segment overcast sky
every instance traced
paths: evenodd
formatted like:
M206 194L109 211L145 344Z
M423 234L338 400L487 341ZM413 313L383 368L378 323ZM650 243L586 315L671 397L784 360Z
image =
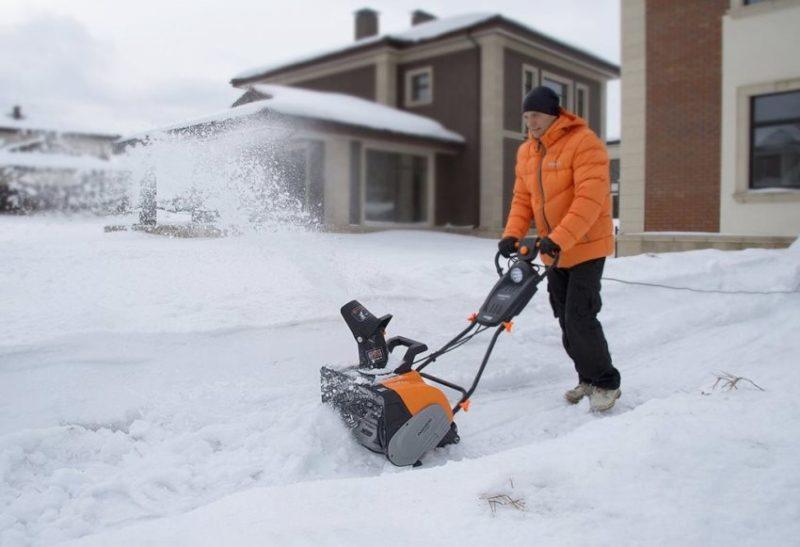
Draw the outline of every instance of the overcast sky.
M421 8L439 17L487 11L486 1L460 0L437 2L403 1L296 0L276 2L268 0L139 0L128 2L117 0L1 0L0 5L0 114L6 115L14 104L21 104L30 118L45 123L116 132L141 130L226 109L239 93L228 85L229 78L244 70L353 42L353 11L370 6L380 12L380 33L402 31L410 25L410 12ZM494 0L488 8L615 63L620 61L620 25L619 0ZM617 81L609 89L608 136L619 136L619 86Z

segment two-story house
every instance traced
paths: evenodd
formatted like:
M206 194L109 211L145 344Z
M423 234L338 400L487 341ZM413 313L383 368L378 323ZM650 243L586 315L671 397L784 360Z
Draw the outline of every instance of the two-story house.
M520 107L524 94L535 85L548 85L561 96L563 106L583 117L603 139L606 125L606 83L620 76L619 66L498 14L472 14L440 19L419 10L412 13L411 28L400 33L380 34L378 12L364 8L355 13L355 40L345 46L281 64L249 70L234 77L230 83L244 91L234 107L266 99L270 94L258 89L263 84L297 87L325 94L347 94L397 110L430 118L463 140L444 148L438 143L423 139L405 142L360 132L350 123L348 132L338 128L337 139L314 139L318 157L335 168L317 170L332 179L319 184L325 188L322 207L327 224L381 225L466 226L492 232L502 229L513 189L516 150L524 138Z

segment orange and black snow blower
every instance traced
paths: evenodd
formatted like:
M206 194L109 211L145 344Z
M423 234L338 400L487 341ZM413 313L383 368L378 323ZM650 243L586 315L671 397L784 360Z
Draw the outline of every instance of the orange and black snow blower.
M431 449L459 442L460 438L453 417L460 410L468 410L471 396L476 389L498 337L502 332L511 330L511 320L522 311L536 292L549 269L533 262L538 253L538 238L525 238L509 260L508 270L504 272L499 263L500 253L495 254L495 266L500 277L479 310L469 318L470 325L438 350L423 356L429 350L425 344L400 336L385 339L385 331L392 315L376 317L357 301L353 300L342 307L341 312L358 345L359 364L340 369L325 366L321 368L322 401L336 408L359 443L372 451L385 454L389 461L397 466L420 465L420 458ZM422 371L440 356L459 347L480 333L494 327L495 331L471 386L467 389ZM389 353L399 346L407 347L401 366L386 371ZM452 406L443 391L428 381L461 393L458 402Z

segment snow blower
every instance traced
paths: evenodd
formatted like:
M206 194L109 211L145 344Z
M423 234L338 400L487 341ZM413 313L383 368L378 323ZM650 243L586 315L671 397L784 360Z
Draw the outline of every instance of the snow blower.
M384 454L396 466L420 465L420 458L431 449L460 442L454 415L461 410L468 411L471 397L480 380L496 342L502 332L511 330L513 318L521 312L536 292L549 269L533 262L538 253L538 238L525 238L518 246L518 250L509 260L508 268L505 273L500 265L498 251L494 260L499 279L478 311L470 316L468 326L437 351L424 355L429 350L425 344L402 336L385 339L386 328L393 315L375 316L356 300L347 303L340 310L357 343L359 359L358 364L338 369L326 366L321 367L322 402L332 405L339 413L360 444L375 452ZM492 328L496 328L472 383L468 389L422 371L443 355L461 346L477 335ZM401 364L392 370L386 369L390 353L400 346L406 348ZM452 408L444 392L432 382L461 394L458 401Z

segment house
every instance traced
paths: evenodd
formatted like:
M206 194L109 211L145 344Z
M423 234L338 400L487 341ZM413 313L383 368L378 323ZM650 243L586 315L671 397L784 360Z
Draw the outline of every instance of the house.
M797 54L800 4L797 0L712 0L706 1L622 0L622 173L619 254L714 247L724 249L786 246L800 234L800 58Z
M333 227L357 225L365 218L373 226L430 224L434 214L434 189L440 176L464 147L464 138L434 120L351 95L269 84L251 84L233 107L219 113L126 137L115 143L119 151L134 150L140 143L168 151L144 157L149 164L145 172L140 222L145 225L157 223L157 205L172 207L166 202L184 199L167 190L160 178L170 178L167 173L179 153L187 157L181 169L198 157L222 171L230 154L236 154L244 160L237 173L256 194L283 201L283 216L299 206L314 221ZM271 203L256 204L247 199L243 207L270 210ZM187 208L194 214L208 208L208 204L189 203ZM213 187L226 184L224 175L213 173ZM282 191L274 193L274 180L280 181ZM193 178L192 183L199 187L203 183Z
M118 173L110 161L113 143L119 135L59 125L47 120L29 119L20 106L14 106L9 114L0 117L0 211L15 210L109 208L122 197L117 188L112 192Z
M404 32L380 34L378 12L363 8L355 13L353 43L280 64L248 70L234 77L230 83L244 92L236 106L260 100L259 85L289 86L325 93L344 94L379 103L387 108L426 117L463 138L456 147L420 141L411 146L389 145L347 134L346 140L320 152L328 161L343 165L339 171L324 170L325 187L337 190L326 195L322 208L328 221L366 226L463 226L498 233L504 225L513 189L516 150L524 138L520 107L524 94L535 85L550 85L562 98L563 105L584 117L599 135L605 136L606 82L620 76L619 66L498 14L473 14L439 19L419 9L412 14L411 27ZM430 200L416 199L411 212L401 203L413 181Z

